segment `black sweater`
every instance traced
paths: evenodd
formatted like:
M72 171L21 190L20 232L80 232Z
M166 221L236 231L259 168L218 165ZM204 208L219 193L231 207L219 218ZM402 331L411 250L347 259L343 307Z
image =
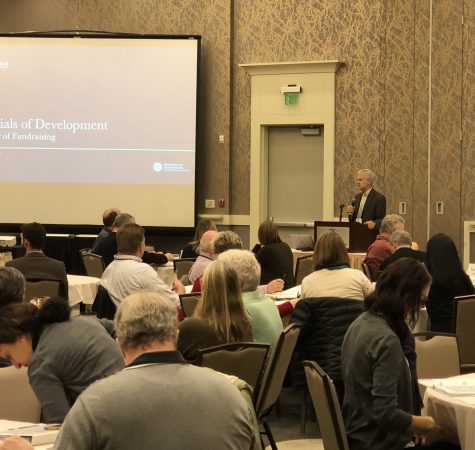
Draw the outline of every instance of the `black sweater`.
M284 290L294 286L293 263L293 257L292 252L288 244L284 242L280 242L276 243L268 244L258 247L257 245L253 250L261 267L261 275L260 284L262 285L266 284L275 279L280 278L284 280Z

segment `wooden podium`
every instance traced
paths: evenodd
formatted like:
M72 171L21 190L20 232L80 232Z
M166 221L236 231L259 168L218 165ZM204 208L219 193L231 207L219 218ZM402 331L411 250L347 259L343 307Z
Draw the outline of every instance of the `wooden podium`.
M377 232L373 230L369 230L365 225L355 222L345 222L323 221L314 221L314 242L316 242L321 234L332 229L336 231L342 237L349 252L354 253L365 253L370 244L376 240Z

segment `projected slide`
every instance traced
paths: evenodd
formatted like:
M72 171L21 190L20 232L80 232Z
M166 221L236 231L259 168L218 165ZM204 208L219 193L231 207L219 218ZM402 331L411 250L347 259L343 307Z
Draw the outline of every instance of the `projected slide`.
M192 39L104 39L0 37L0 182L16 187L25 183L33 187L30 191L40 193L49 186L59 184L62 191L80 201L78 185L94 185L100 193L102 185L117 185L118 198L105 198L101 204L121 207L122 191L136 185L146 186L142 199L171 195L174 199L173 186L181 185L187 190L185 204L192 207L186 218L180 221L179 226L193 226L194 208L198 42ZM98 211L94 211L94 222L88 222L83 218L74 218L71 223L96 223ZM68 223L58 217L55 223Z

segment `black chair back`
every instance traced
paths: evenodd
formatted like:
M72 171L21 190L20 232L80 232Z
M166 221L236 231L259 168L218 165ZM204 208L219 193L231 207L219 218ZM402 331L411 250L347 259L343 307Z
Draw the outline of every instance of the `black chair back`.
M92 311L96 314L97 318L104 318L112 320L114 319L116 308L107 291L104 287L100 285L93 304L92 307Z

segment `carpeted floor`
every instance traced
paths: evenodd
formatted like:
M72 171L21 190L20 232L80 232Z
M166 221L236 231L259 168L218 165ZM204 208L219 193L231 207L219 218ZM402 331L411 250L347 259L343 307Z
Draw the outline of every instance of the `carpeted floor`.
M307 413L307 417L304 434L301 430L301 415L302 395L301 391L296 392L290 388L284 388L280 398L280 404L281 418L277 417L275 410L270 414L267 421L271 428L273 435L278 447L286 450L306 450L308 449L317 450L318 447L313 439L320 439L320 432L315 417L310 399L308 399ZM265 436L264 441L266 447L269 443ZM286 441L292 441L292 443L284 443ZM279 442L283 443L279 447Z

